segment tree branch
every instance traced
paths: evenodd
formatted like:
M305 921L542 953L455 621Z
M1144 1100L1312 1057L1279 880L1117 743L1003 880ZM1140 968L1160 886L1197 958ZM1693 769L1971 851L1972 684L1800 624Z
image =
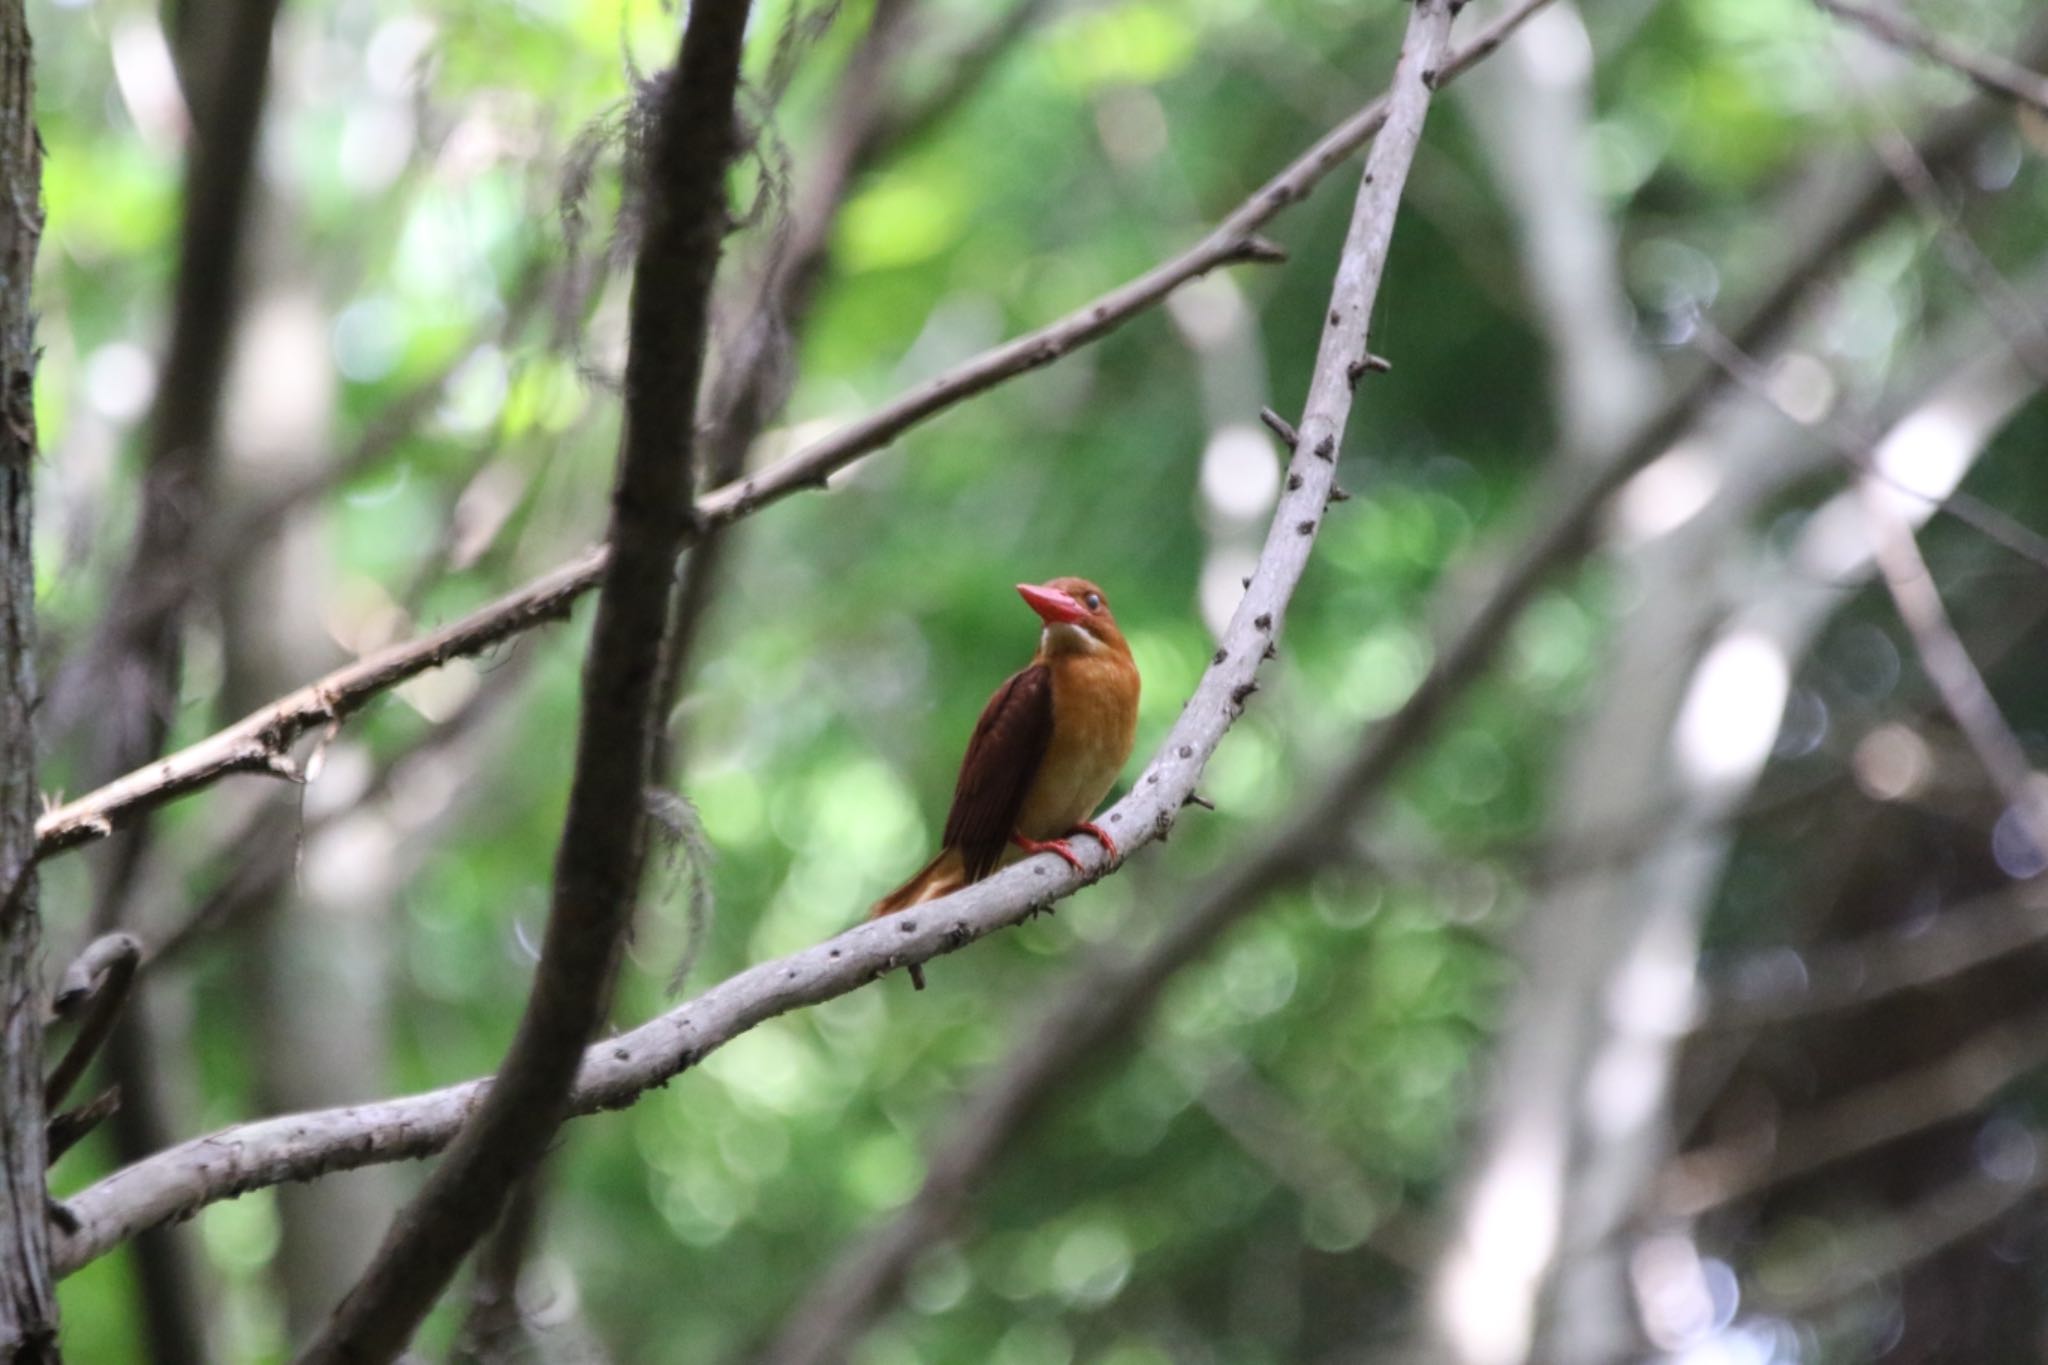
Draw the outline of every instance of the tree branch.
M1813 0L1820 9L1861 26L1868 33L1891 46L1950 68L1990 94L2029 106L2048 115L2048 78L2000 58L1971 52L1920 25L1910 17L1847 0Z
M142 955L142 945L133 935L117 932L96 940L68 967L52 1007L59 1018L68 1018L81 1010L89 1010L70 1046L44 1085L44 1106L52 1112L60 1106L105 1041L124 1005Z
M497 1217L503 1191L535 1163L564 1116L581 1053L606 1010L620 941L641 883L646 847L645 794L660 727L655 684L676 559L692 527L691 453L712 286L728 221L725 173L739 146L734 107L750 0L702 0L691 10L675 69L667 75L641 164L646 220L633 281L621 446L612 500L611 542L585 667L576 761L541 956L521 1024L500 1070L439 1168L397 1218L364 1276L301 1359L319 1365L392 1359L402 1350L464 1257Z
M731 524L803 488L822 487L827 476L892 442L908 429L1007 380L1038 369L1107 334L1159 302L1181 285L1225 263L1274 259L1274 250L1255 231L1297 201L1382 127L1387 107L1383 96L1328 133L1245 201L1200 243L1070 314L954 367L862 419L751 476L737 479L698 500L696 533ZM284 752L300 735L353 713L379 694L453 658L470 655L566 613L604 574L610 547L601 545L439 631L402 643L338 670L167 759L148 765L49 812L37 823L39 858L105 837L140 814L239 771L296 776ZM1550 0L1524 0L1441 64L1439 86L1491 53L1520 23Z
M1301 442L1257 568L1210 664L1174 727L1131 792L1100 818L1128 853L1170 832L1215 749L1239 713L1300 579L1333 484L1336 452L1351 405L1350 367L1365 351L1367 327L1399 199L1432 92L1424 77L1440 75L1449 0L1418 0L1382 134L1369 158L1335 287L1303 421ZM862 924L827 942L740 973L677 1009L587 1050L569 1105L576 1114L624 1106L765 1019L842 995L905 965L921 963L1023 920L1109 871L1105 853L1093 843L1081 845L1082 872L1049 855L1034 856L962 891L901 914ZM63 1270L75 1269L139 1230L217 1200L290 1179L439 1151L490 1089L486 1081L474 1081L416 1097L246 1124L180 1145L103 1180L69 1202L78 1228L64 1238L58 1254Z

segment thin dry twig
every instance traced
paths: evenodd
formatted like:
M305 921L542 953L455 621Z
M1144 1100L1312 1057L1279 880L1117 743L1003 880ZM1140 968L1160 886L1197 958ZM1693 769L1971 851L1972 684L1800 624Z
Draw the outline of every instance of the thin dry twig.
M1990 94L2024 104L2048 115L2048 78L1999 57L1972 52L1932 31L1906 15L1849 0L1813 0L1820 9L1857 24L1867 32L1891 46L1947 66Z
M731 524L801 489L822 487L830 474L889 444L910 428L1007 380L1043 367L1155 306L1180 286L1224 264L1275 259L1276 248L1256 235L1259 228L1298 201L1381 128L1388 108L1383 96L1317 141L1188 250L1051 324L996 347L921 385L862 419L758 472L727 484L697 501L697 532ZM420 673L567 614L574 602L598 583L610 550L600 545L450 625L342 668L168 758L151 763L43 815L37 827L39 858L104 838L136 816L236 772L296 776L286 751L301 735L358 711L375 697ZM1547 0L1525 0L1444 61L1436 77L1439 87L1484 58Z

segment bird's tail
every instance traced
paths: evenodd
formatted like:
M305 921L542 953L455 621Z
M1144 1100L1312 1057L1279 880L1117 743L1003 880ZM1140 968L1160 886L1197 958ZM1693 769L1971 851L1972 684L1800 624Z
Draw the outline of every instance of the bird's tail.
M902 885L876 902L868 913L871 919L898 912L919 904L952 893L968 883L963 859L956 849L944 849L915 873ZM920 966L913 964L909 970L913 985L921 991L925 986Z
M963 861L957 850L945 849L911 876L905 883L875 903L869 913L869 918L877 918L953 892L967 884Z

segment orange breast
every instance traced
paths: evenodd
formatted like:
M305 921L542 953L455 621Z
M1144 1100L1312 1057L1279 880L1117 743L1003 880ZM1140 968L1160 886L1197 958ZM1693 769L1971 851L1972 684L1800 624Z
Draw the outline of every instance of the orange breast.
M1019 817L1018 830L1031 839L1059 838L1093 814L1125 764L1134 743L1139 687L1136 669L1125 656L1106 654L1055 657L1052 661L1053 734Z

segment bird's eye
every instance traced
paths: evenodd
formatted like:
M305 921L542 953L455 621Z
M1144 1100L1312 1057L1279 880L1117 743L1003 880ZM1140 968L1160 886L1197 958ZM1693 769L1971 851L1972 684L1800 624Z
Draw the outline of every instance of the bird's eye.
M1094 593L1090 593L1085 596L1085 604L1091 612L1100 610L1102 603L1100 596Z

